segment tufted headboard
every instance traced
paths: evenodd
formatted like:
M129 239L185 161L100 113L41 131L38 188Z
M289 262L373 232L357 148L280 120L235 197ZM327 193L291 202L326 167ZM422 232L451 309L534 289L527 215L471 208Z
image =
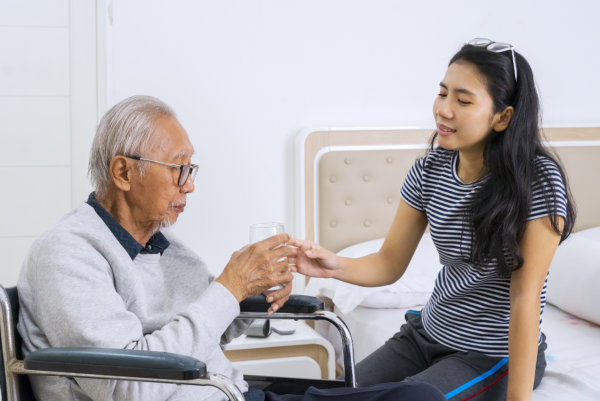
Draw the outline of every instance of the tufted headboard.
M432 130L393 128L359 128L355 129L320 129L304 131L297 139L299 195L302 203L298 217L300 236L317 242L329 249L336 252L352 244L385 236L391 223L400 198L399 192L407 171L418 157L425 155ZM576 127L572 128L544 128L544 134L565 168L578 212L575 231L600 225L600 178L600 127Z

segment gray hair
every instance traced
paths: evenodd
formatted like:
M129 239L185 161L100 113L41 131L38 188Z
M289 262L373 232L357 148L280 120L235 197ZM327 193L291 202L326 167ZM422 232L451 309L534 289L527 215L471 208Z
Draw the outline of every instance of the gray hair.
M88 172L93 186L100 197L105 195L111 181L109 165L113 157L120 155L143 155L148 148L154 131L154 122L161 117L176 117L171 108L159 99L153 97L140 95L127 98L113 106L102 118L99 124L91 147ZM143 173L145 163L140 163L140 173Z

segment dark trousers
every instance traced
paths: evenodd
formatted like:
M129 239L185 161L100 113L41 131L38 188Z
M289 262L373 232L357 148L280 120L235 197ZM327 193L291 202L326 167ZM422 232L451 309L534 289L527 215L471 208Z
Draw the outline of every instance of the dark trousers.
M246 401L360 401L445 401L446 399L441 392L434 387L426 383L420 382L405 383L383 383L371 386L356 388L341 388L319 389L311 387L302 395L291 395L293 394L279 395L268 391L264 392L253 388L249 392L245 393Z
M475 351L464 352L455 350L440 344L427 334L422 323L420 313L409 310L406 315L406 322L397 333L382 346L358 364L356 368L357 381L360 386L384 382L425 382L431 384L440 390L448 400L455 401L468 399L473 401L482 400L488 401L505 400L508 380L508 358L491 357ZM544 352L547 347L543 336L542 343L539 345L534 387L539 385L546 367Z

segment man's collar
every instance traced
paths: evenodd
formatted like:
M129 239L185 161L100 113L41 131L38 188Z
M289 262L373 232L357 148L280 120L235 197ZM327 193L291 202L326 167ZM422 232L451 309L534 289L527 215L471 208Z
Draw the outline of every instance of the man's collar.
M143 253L154 254L158 253L162 254L168 247L170 244L164 235L160 232L155 233L148 241L145 247L139 244L128 231L127 231L100 205L95 196L95 192L92 192L89 196L87 203L94 209L129 255L133 261L139 253Z

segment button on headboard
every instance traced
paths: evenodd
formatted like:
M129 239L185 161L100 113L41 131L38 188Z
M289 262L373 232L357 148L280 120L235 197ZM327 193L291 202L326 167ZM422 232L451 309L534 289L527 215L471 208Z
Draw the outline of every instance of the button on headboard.
M400 197L399 192L406 173L417 158L425 154L432 130L398 129L323 129L307 131L299 138L300 189L303 206L298 220L302 228L300 235L317 242L334 252L356 243L385 236L397 207ZM546 128L544 132L566 170L578 211L576 230L600 225L600 178L600 127L585 128Z

